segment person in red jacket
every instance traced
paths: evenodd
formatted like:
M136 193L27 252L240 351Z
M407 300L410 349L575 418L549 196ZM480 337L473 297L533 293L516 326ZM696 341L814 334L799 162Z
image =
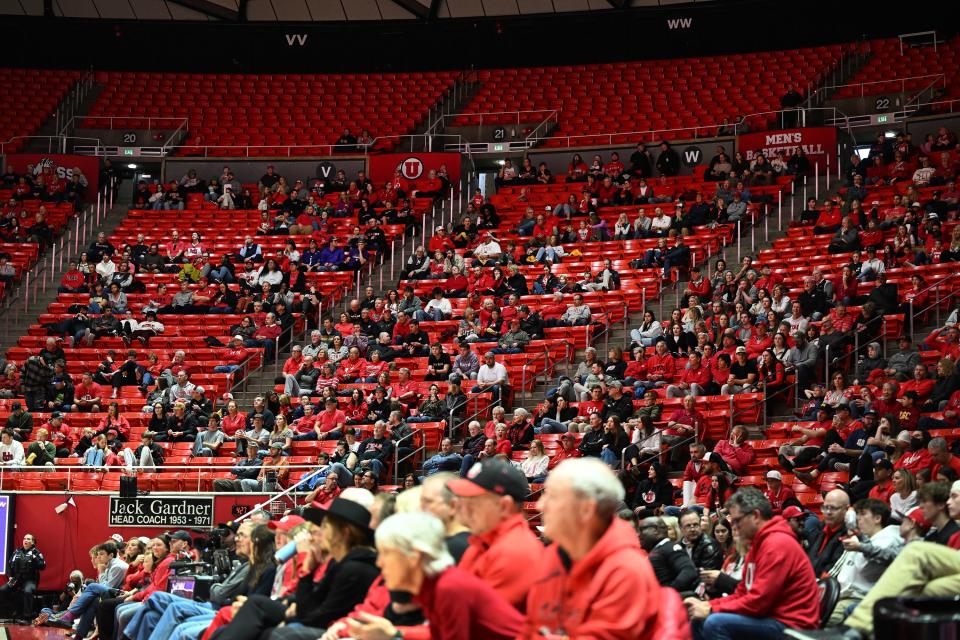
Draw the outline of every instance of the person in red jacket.
M459 498L457 502L458 520L472 531L468 546L458 565L460 569L479 578L488 584L518 610L523 611L534 578L533 571L518 571L518 567L532 567L538 564L543 553L543 546L531 530L524 516L522 505L529 492L529 485L522 471L510 464L496 460L484 460L473 465L465 477L449 481L447 487Z
M747 466L753 462L756 454L747 437L746 429L741 425L736 425L731 430L729 438L718 442L714 450L724 461L733 473L739 476L746 475Z
M60 293L86 293L88 289L87 285L86 274L79 269L79 265L77 265L67 271L62 278L58 291Z
M276 322L276 317L272 312L266 314L265 320L264 324L258 327L255 332L253 338L245 339L245 346L263 348L264 350L264 364L273 364L275 359L276 349L276 340L280 335L282 331L282 327Z
M427 626L400 628L385 618L364 611L346 619L353 638L403 638L421 640L457 640L463 638L475 638L479 640L513 640L521 629L523 616L487 583L457 567L445 544L445 528L441 520L428 513L400 513L389 517L377 527L376 540L378 555L377 565L381 568L384 585L391 592L410 593L422 609Z
M519 638L526 640L545 640L557 638L602 638L608 640L645 640L659 637L660 584L631 524L617 517L616 512L624 498L623 486L611 470L597 459L566 460L548 476L538 507L542 512L544 536L552 541L538 564L527 562L525 566L535 567L535 576L526 603L527 616Z
M765 495L771 505L772 510L774 514L780 515L783 509L784 503L788 500L796 497L792 489L783 484L781 472L775 469L772 469L767 472L765 477L767 489Z
M710 281L702 275L702 270L700 266L693 266L690 271L691 273L690 280L687 287L683 293L685 300L690 296L696 296L701 304L706 304L710 302L712 291L712 287Z
M654 355L647 360L647 382L652 383L648 386L662 386L668 384L674 380L676 376L676 365L673 357L668 351L667 345L665 341L661 340L656 345Z
M712 382L711 369L702 365L700 352L692 352L688 357L688 363L682 372L677 383L667 387L666 394L668 398L706 395L708 386Z
M788 523L779 516L775 516L767 498L757 488L747 487L736 492L726 504L734 534L751 545L744 561L743 577L733 594L705 601L692 597L685 600L697 637L723 639L742 637L779 640L786 628L815 629L819 626L820 592L810 562Z

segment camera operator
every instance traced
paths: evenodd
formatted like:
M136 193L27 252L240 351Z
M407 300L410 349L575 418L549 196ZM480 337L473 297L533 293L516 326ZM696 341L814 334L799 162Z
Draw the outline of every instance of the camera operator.
M135 613L123 630L123 635L132 640L147 640L153 635L160 638L168 638L174 626L196 616L205 615L212 617L220 607L230 604L239 596L247 592L247 580L250 567L248 560L250 553L250 537L255 525L243 521L236 533L236 550L239 561L222 582L214 583L210 588L210 602L197 602L166 592L156 592L144 601L144 605Z

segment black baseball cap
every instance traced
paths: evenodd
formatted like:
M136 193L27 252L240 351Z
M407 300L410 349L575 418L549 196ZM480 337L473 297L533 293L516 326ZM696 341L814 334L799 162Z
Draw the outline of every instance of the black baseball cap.
M449 481L447 485L450 491L460 497L472 497L490 493L509 496L518 501L524 500L530 493L529 483L522 472L512 465L496 460L477 462L470 468L465 478L460 478Z
M319 526L327 514L331 515L355 526L372 538L373 530L370 526L371 512L365 507L354 501L339 497L334 499L327 509L317 508L305 508L302 513L304 519Z
M192 546L193 544L193 539L187 531L183 530L179 530L170 535L170 540L181 540L186 542Z

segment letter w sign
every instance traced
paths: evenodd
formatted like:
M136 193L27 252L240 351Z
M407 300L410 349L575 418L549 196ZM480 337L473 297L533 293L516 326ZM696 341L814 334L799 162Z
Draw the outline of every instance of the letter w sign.
M667 25L669 30L688 29L692 27L692 18L676 18L674 19L667 19Z
M292 47L296 43L300 46L305 46L308 36L308 34L285 34L286 41L288 46Z

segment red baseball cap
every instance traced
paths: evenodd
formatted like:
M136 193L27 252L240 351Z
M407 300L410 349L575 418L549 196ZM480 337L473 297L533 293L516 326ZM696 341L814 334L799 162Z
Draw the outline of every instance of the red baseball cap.
M288 532L297 526L306 522L301 516L290 514L292 515L287 515L278 520L272 520L266 524L270 529L277 530L284 532Z
M801 509L793 505L791 505L782 510L782 517L785 519L791 519L801 517L805 514Z
M907 512L906 511L905 517L911 520L924 532L928 530L931 525L924 517L920 507L914 507Z

